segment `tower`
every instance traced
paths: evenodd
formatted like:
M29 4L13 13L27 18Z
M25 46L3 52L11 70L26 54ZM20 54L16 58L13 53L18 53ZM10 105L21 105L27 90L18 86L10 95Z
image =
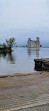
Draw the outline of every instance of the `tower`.
M32 47L31 46L31 38L28 38L27 45L28 48Z
M39 37L38 38L37 36L36 41L39 42Z

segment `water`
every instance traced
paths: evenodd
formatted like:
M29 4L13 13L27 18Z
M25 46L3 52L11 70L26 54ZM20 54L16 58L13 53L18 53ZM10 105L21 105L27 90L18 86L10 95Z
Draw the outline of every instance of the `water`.
M7 74L20 73L24 73L33 72L34 70L34 59L39 58L49 58L49 48L42 48L38 49L28 48L30 49L26 48L15 48L13 52L11 53L13 54L0 54L0 75L5 74L3 75Z

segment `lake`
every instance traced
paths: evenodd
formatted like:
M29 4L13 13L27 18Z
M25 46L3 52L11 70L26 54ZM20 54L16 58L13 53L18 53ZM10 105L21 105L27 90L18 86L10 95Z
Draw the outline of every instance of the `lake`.
M12 49L15 50L11 53L13 54L0 54L0 75L6 75L4 74L8 75L6 74L20 73L27 73L35 71L34 68L34 59L39 58L49 58L49 48L42 48L38 49L30 48L23 48L19 47L19 48Z

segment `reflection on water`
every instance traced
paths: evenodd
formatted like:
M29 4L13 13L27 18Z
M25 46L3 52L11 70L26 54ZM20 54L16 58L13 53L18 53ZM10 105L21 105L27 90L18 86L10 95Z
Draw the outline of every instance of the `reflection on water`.
M32 48L15 48L13 52L11 53L0 53L0 75L4 74L8 74L19 73L26 73L35 71L34 68L34 59L41 58L49 58L49 48L42 48L38 49Z
M39 55L40 48L27 48L27 51L29 56L33 55L37 55L36 56L38 59Z
M12 52L8 53L4 52L6 53L2 52L4 53L0 53L0 61L3 56L4 61L6 58L6 61L8 61L12 64L16 63L15 62L15 60L13 56Z
M8 53L7 56L7 61L10 61L11 64L15 64L15 59L12 53Z

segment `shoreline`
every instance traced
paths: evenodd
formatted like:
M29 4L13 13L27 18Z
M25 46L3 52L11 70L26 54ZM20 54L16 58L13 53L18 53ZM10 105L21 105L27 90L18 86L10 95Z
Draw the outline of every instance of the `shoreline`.
M23 73L19 73L7 74L8 75L4 74L2 74L1 73L0 78L5 78L17 76L28 76L34 74L41 74L47 72L45 73L49 73L49 71L35 71L33 72L29 72Z
M2 74L1 73L0 78L5 78L17 76L26 76L31 75L35 73L42 73L44 71L41 71L37 72L39 71L35 71L33 72L29 72L23 73L19 73L7 74L8 75L4 74Z
M11 111L15 110L16 111L20 111L18 110L22 111L26 109L26 111L27 111L28 108L32 108L42 106L40 105L45 105L49 103L49 72L39 71L40 72L26 73L17 73L13 75L14 74L10 75L4 76L1 77L0 75L0 111Z

